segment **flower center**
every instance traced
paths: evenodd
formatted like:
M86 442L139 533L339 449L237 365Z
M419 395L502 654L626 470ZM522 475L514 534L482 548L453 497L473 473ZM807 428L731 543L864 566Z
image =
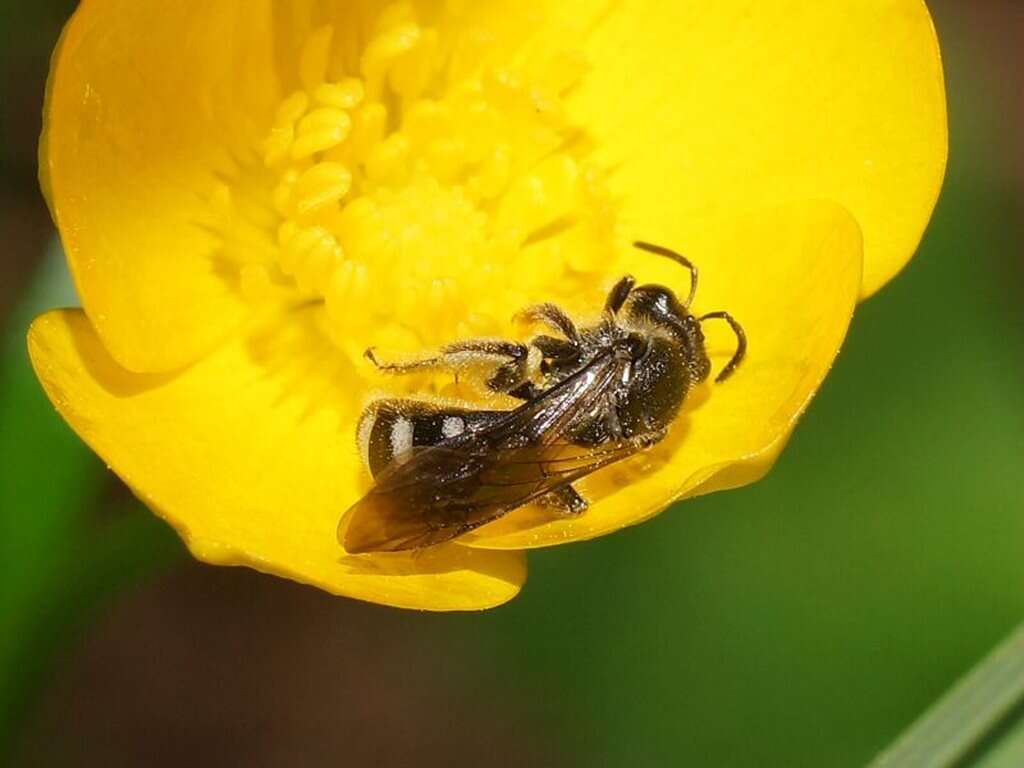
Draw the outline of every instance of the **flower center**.
M282 100L260 150L272 191L274 256L246 263L241 272L242 290L255 299L275 292L324 303L331 335L352 360L360 359L367 346L412 353L461 338L506 334L510 316L529 303L594 296L602 288L596 274L614 260L615 216L601 170L588 163L586 134L563 113L562 96L586 73L585 61L572 50L519 57L510 65L465 66L451 32L420 23L410 3L399 3L382 11L358 55L335 40L331 25L312 32L299 60L302 88Z

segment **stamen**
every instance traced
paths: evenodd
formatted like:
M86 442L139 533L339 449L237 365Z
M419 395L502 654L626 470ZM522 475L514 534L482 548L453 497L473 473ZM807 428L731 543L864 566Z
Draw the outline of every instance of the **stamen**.
M347 195L352 183L352 174L348 168L340 163L325 161L311 167L300 175L292 189L291 197L293 208L299 218L309 218L326 209L333 209Z
M266 179L263 220L269 215L267 248L276 248L276 259L263 256L239 267L241 293L255 302L289 289L296 298L323 300L331 337L366 377L377 376L361 357L369 346L413 353L467 336L505 332L512 315L526 304L564 300L584 306L604 288L593 276L616 257L615 210L601 171L588 158L580 129L567 116L562 97L585 75L589 64L578 50L558 50L532 54L534 60L504 67L472 66L473 41L485 33L461 28L458 35L426 25L411 2L397 2L366 21L365 32L339 34L329 25L312 30L297 62L301 89L287 96L278 107L260 148L265 170L251 175ZM213 201L222 208L234 207L231 188L225 185ZM359 52L344 48L357 39L366 41ZM489 35L529 33L488 30Z
M364 98L365 90L361 80L354 78L349 78L339 83L325 83L317 87L314 93L314 99L321 104L343 110L349 110L359 105Z
M340 108L323 107L314 110L300 120L295 130L295 140L291 148L291 160L302 160L320 152L324 152L342 143L348 136L351 128L352 120L348 113Z

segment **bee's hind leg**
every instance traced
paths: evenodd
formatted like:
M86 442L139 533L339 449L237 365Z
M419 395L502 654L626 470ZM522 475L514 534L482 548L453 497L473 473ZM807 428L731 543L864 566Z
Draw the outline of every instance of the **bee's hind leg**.
M374 348L368 348L364 354L379 370L397 374L403 374L430 368L448 368L455 369L460 367L471 357L507 359L513 362L526 361L529 349L524 345L516 342L492 340L468 340L450 344L443 347L432 357L416 359L404 362L386 362L379 359Z
M539 503L546 507L558 512L559 516L568 518L577 517L585 512L589 506L588 502L571 486L567 484L554 489L540 498Z
M429 369L448 369L456 371L470 360L474 359L503 361L486 381L486 386L493 391L527 401L538 396L539 391L530 380L530 348L524 344L511 341L482 339L457 342L442 347L437 355L405 362L384 362L379 360L373 348L367 349L364 355L380 370L396 374L404 374Z

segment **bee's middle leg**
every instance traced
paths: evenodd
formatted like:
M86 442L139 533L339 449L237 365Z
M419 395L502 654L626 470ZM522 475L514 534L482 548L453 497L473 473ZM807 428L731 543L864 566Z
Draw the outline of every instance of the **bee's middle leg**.
M487 387L493 391L511 396L526 401L532 400L539 395L540 391L530 378L530 350L526 345L516 344L521 350L516 357L501 365L487 381Z
M576 517L584 513L588 509L589 503L570 485L564 485L554 489L540 498L539 503L546 507L557 511L560 517Z

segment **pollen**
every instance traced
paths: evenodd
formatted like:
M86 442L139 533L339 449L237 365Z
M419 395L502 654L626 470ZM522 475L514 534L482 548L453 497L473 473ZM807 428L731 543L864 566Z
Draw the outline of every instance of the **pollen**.
M604 184L605 173L590 160L585 132L568 118L564 97L587 73L587 61L575 50L534 50L503 63L481 54L479 65L467 64L466 48L452 41L485 38L481 30L444 28L450 19L430 21L417 15L420 4L397 2L366 22L366 35L339 34L328 24L310 33L297 61L299 88L283 97L257 148L259 167L251 170L249 188L263 186L273 212L259 256L240 266L239 285L253 302L290 293L297 301L322 303L330 336L365 376L374 376L362 356L368 346L412 354L465 337L507 335L512 316L525 305L550 300L584 305L603 289L599 279L617 253L615 207ZM233 206L246 195L235 192L226 196Z

